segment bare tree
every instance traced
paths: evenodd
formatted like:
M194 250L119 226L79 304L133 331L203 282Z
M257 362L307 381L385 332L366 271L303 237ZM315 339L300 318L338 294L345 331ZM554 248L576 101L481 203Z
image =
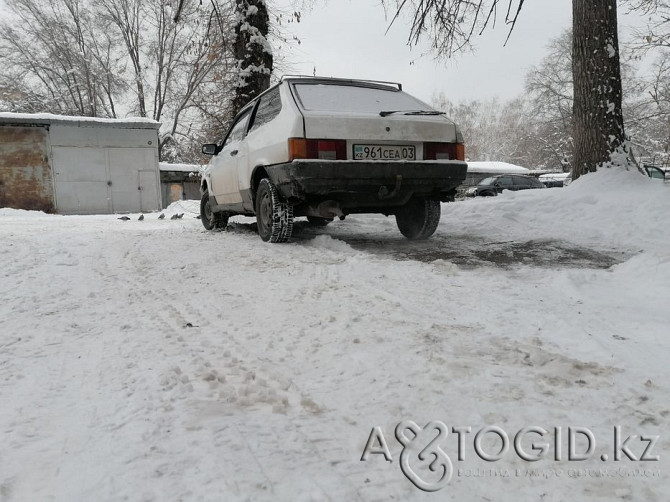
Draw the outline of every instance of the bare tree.
M104 32L100 33L98 21L85 2L77 0L8 0L7 5L12 14L0 23L0 60L4 66L0 84L8 91L23 98L12 102L12 108L18 111L43 111L44 107L57 113L93 116L116 116L115 96L124 84L117 76L118 70L112 51L112 41Z
M627 166L625 136L622 107L616 0L573 0L573 77L574 87L573 122L575 147L573 177L601 166L617 164ZM524 0L481 0L473 2L466 0L422 0L418 2L403 0L393 0L395 15L392 24L404 11L409 10L412 17L409 40L409 44L416 44L424 34L432 39L435 51L442 57L450 57L468 47L473 34L479 33L496 22L499 8L504 14L503 19L511 34L523 8ZM392 0L385 0L388 6Z
M159 149L161 156L177 160L186 151L193 152L192 142L201 140L199 134L208 121L207 107L203 100L215 82L225 81L230 72L232 55L229 31L222 30L216 23L232 15L231 4L209 0L220 15L213 19L210 8L201 8L199 2L187 2L182 9L183 19L178 24L173 21L172 1L158 0L9 0L8 5L13 16L0 21L0 61L6 69L0 78L4 107L16 111L46 111L63 114L115 117L120 113L151 118L161 122Z
M533 123L527 119L530 115L526 101L521 98L502 103L496 98L483 101L477 100L459 104L450 103L443 94L433 99L434 108L447 112L445 113L458 124L467 146L466 154L468 159L474 161L486 161L493 160L507 162L529 167L540 167L531 153L533 149L530 144L533 137Z
M572 130L573 94L572 61L571 53L572 47L572 30L566 30L563 34L550 42L547 48L548 52L539 65L531 68L526 77L526 91L530 102L532 119L535 124L536 149L540 164L547 166L566 166L572 164L573 151Z

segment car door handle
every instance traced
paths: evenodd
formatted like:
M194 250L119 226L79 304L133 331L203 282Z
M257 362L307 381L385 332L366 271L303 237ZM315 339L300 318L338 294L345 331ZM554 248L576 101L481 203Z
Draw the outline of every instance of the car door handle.
M231 157L232 156L236 156L239 152L238 150L234 150L230 152Z

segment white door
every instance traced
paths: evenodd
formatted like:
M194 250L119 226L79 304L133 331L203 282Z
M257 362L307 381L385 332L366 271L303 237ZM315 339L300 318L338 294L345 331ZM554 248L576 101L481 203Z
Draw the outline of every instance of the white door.
M240 164L248 162L245 138L252 109L249 109L234 123L224 142L222 149L212 161L211 174L212 190L219 204L241 203L242 199L239 188L239 178L238 171Z
M52 163L56 196L56 210L62 214L103 214L111 212L111 198L105 150L100 148L58 147L53 147L52 152L53 157Z
M121 212L133 212L140 211L140 189L138 175L138 167L143 166L141 151L143 149L127 148L110 148L108 151L109 170L111 185L112 211L116 213Z
M140 204L142 213L160 209L161 205L156 171L155 170L143 170L139 171Z

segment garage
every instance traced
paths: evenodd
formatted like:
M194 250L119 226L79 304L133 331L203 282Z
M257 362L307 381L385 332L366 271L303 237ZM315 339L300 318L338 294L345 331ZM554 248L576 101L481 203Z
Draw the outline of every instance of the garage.
M0 206L67 214L93 214L139 212L150 212L161 208L160 182L158 164L158 121L138 119L103 119L59 116L47 114L22 114L0 113Z

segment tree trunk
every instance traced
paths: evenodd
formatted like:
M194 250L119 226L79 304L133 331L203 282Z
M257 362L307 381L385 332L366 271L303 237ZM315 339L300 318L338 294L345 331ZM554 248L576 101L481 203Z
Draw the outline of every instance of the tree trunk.
M237 5L239 20L235 27L235 35L234 54L237 61L238 80L235 87L235 94L232 105L233 116L249 101L269 87L273 62L273 58L267 37L269 30L269 17L267 8L264 0L240 0Z
M617 20L617 0L573 0L573 71L574 89L573 122L574 153L573 180L586 172L591 172L611 161L611 153L625 149L625 139L622 109L622 92Z

